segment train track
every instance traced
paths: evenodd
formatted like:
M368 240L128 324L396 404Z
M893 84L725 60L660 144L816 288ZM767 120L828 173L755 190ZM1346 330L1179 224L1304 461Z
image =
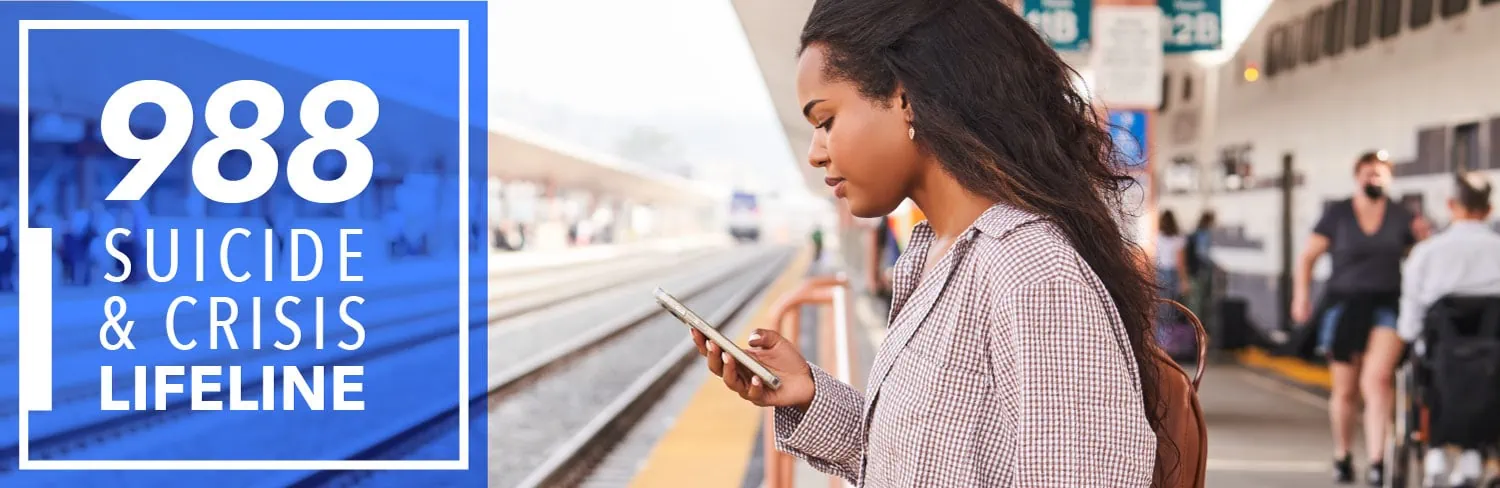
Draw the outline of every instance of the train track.
M663 355L640 377L610 403L524 479L517 486L524 488L568 486L573 487L583 484L656 404L664 398L679 376L694 363L695 347L685 337ZM778 266L771 267L768 273L751 278L748 286L735 291L733 297L710 313L705 314L705 319L721 328L738 318L786 264L786 255Z
M509 363L493 364L487 389L472 396L468 406L472 420L477 412L487 412L485 422L470 421L470 442L489 441L489 486L558 486L578 481L633 425L690 362L692 347L684 328L648 298L650 287L642 286L629 311L573 331L546 350ZM783 249L758 252L736 265L685 286L669 288L714 324L728 323L785 265L791 254ZM347 459L427 459L437 456L438 446L457 446L459 408L450 404L409 420L404 427L376 437L380 441L349 448ZM295 487L418 486L430 481L429 474L400 471L318 471L262 485Z
M660 262L642 262L633 266L616 263L553 271L550 285L503 296L491 295L485 305L496 303L498 313L472 314L471 329L482 329L489 324L538 312L660 273ZM80 451L95 449L176 423L197 415L183 405L175 405L165 411L97 412L91 417L83 417L76 424L42 436L33 436L30 446L30 459L47 459L65 457ZM306 369L312 364L367 363L458 334L446 318L442 324L430 324L426 327L403 327L399 336L389 332L376 343L374 336L358 351L351 353L335 350L318 351L323 358L303 357L294 362ZM381 321L385 323L400 322L421 322L426 315L451 316L450 310L421 312ZM18 443L0 447L0 455L12 460L18 457ZM4 472L15 470L13 462L0 470L0 484L4 484ZM712 257L702 252L691 255L697 260L712 261ZM257 377L244 380L243 385L259 385ZM258 397L258 392L246 391L246 399ZM619 273L611 275L600 273L605 269L613 269ZM335 343L340 338L332 335L327 339ZM220 392L218 400L228 395ZM588 275L591 280L579 280ZM543 275L539 272L524 275Z

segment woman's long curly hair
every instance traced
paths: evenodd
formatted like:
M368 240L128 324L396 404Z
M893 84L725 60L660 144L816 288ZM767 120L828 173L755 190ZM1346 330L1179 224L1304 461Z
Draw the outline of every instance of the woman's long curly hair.
M1162 432L1163 403L1155 354L1153 326L1155 286L1140 248L1125 237L1121 223L1127 215L1124 196L1135 180L1124 173L1124 160L1108 134L1108 124L1075 85L1075 73L1024 18L998 0L817 0L802 31L799 53L815 43L826 51L825 78L853 83L867 100L888 101L902 88L911 111L917 142L970 192L1046 216L1060 227L1109 292L1123 321L1138 369L1146 416L1154 432Z

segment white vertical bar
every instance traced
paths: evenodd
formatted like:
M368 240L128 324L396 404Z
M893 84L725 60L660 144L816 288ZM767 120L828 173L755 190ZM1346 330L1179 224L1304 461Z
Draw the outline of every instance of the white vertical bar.
M18 160L19 176L18 183L19 221L17 226L22 246L18 248L20 280L18 294L26 288L25 273L28 268L25 241L25 237L28 233L29 213L29 120L29 63L28 20L20 20L18 28ZM31 387L28 372L19 366L29 359L23 339L27 336L26 328L21 326L26 320L24 300L17 300L20 311L18 326L18 361L23 361L18 366L18 468L29 468L29 410L27 390Z
M469 153L469 46L468 23L465 19L458 28L459 46L459 97L458 118L459 129L460 209L460 267L459 274L460 278L459 405L460 428L459 433L459 462L465 470L469 469L469 430L469 374L470 320L469 313L471 301L469 295L470 272L469 267L469 197L470 160ZM487 248L484 256L488 255Z
M849 328L847 292L844 286L835 286L833 290L833 304L836 366L838 370L839 379L847 383L851 381L852 366L849 351L848 328Z
M833 289L833 296L832 305L834 316L834 327L835 355L838 378L847 384L852 382L852 368L849 350L849 341L848 330L850 326L848 314L848 308L850 304L847 297L847 290L845 285L836 285ZM846 481L841 484L847 488L852 488L853 485Z
M52 234L49 228L23 228L20 238L20 254L19 273L21 289L25 290L24 297L19 300L19 357L21 411L46 411L52 409L52 265L51 252Z
M19 411L22 417L22 459L25 459L25 412L51 409L51 346L52 238L50 229L29 229L30 214L29 189L29 26L27 21L21 21L18 42L18 114L19 143L18 148L20 221L19 226L19 275L18 300L19 316L18 329Z

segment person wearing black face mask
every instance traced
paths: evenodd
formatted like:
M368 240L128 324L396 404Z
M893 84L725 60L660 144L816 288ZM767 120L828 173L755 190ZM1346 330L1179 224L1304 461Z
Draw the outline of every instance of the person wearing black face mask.
M1350 198L1329 204L1314 229L1296 270L1291 317L1298 323L1313 325L1318 352L1328 357L1333 382L1330 398L1330 418L1335 445L1334 477L1338 483L1353 482L1353 466L1349 455L1357 409L1363 396L1366 451L1370 457L1367 480L1373 487L1383 484L1383 456L1394 400L1392 359L1384 356L1400 354L1404 345L1395 330L1401 291L1401 263L1408 250L1427 233L1420 218L1401 205L1392 203L1386 190L1392 178L1392 166L1382 151L1363 154L1356 162L1354 170L1358 191ZM1309 300L1313 267L1324 252L1331 255L1332 272L1325 283L1323 295L1315 308Z

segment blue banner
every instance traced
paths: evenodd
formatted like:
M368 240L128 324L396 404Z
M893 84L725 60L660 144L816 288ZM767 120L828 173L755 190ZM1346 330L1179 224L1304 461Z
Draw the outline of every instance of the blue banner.
M1163 14L1162 34L1165 53L1185 53L1216 50L1222 47L1222 9L1221 0L1158 0Z
M1092 0L1024 0L1022 15L1047 39L1054 49L1061 51L1087 51L1091 37Z
M1148 122L1148 117L1145 111L1137 110L1111 110L1108 115L1110 126L1109 132L1125 164L1131 169L1143 169L1148 159L1148 155L1146 147L1148 134L1147 126Z
M0 274L0 415L0 486L290 486L349 472L402 470L423 486L485 486L486 408L470 408L486 390L486 218L487 4L482 2L402 1L296 2L163 2L5 3L0 16L15 32L0 37L1 63L0 116L9 150L0 232L12 246L0 246ZM391 442L416 445L392 451Z

